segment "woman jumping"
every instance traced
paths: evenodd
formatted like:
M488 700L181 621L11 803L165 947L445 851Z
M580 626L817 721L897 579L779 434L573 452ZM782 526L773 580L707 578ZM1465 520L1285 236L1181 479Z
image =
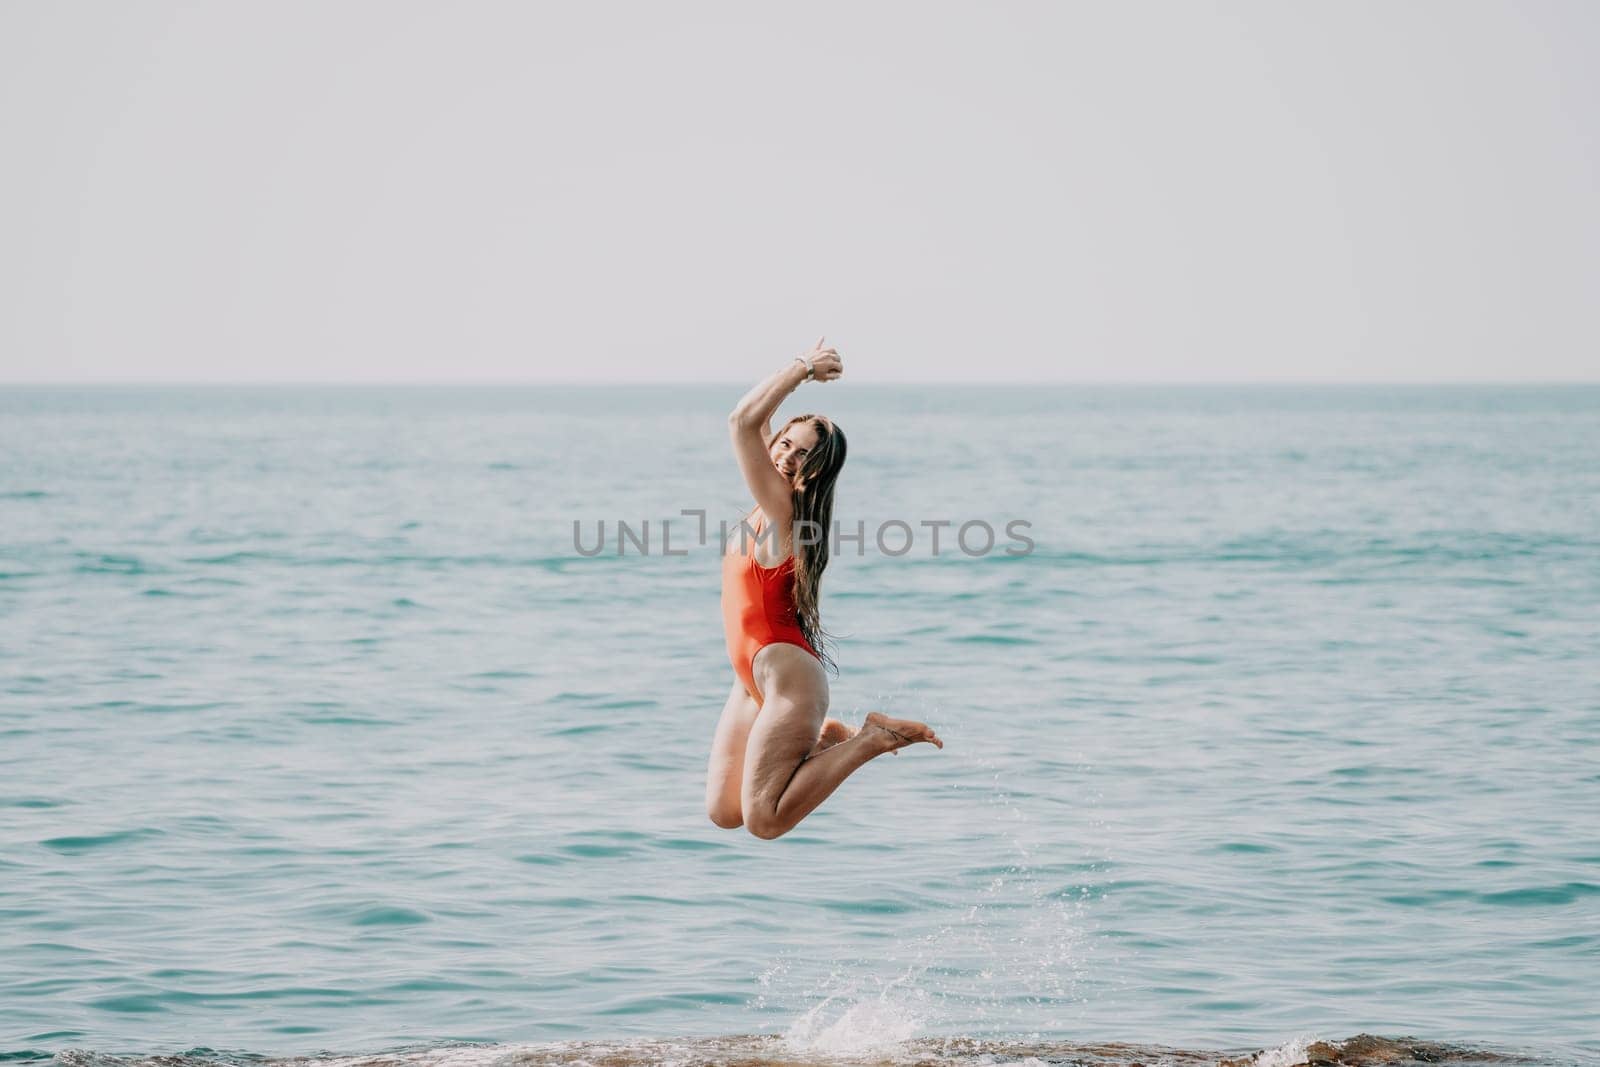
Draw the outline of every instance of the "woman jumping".
M716 729L708 768L707 805L711 821L723 828L747 827L754 836L770 840L786 833L825 800L845 778L873 758L919 741L944 747L934 731L922 723L869 713L859 731L828 717L829 691L824 665L835 667L825 647L818 609L820 579L828 561L834 487L847 453L844 433L826 417L813 414L795 415L774 435L769 421L786 396L805 381L830 382L843 374L837 350L818 344L751 390L730 414L730 433L736 459L756 504L722 550L722 605L728 650L736 678Z

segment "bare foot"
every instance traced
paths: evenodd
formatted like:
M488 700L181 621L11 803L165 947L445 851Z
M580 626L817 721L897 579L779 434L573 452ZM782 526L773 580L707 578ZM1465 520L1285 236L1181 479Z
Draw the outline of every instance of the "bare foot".
M808 758L855 736L858 730L836 719L828 718L825 722L818 740L812 749L808 754Z
M929 742L942 749L943 743L933 730L922 722L888 717L878 712L867 713L863 729L874 728L874 733L882 738L886 751L896 754L898 749L917 742Z

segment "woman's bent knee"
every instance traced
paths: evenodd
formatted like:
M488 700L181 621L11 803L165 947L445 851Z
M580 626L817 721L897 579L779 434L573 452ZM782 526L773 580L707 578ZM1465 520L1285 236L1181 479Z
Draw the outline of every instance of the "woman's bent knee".
M737 808L731 808L721 805L709 807L708 812L710 820L718 827L724 829L738 829L744 822L742 812Z
M762 813L752 813L745 821L745 826L753 836L765 840L773 840L788 831L789 827L782 825L774 815Z

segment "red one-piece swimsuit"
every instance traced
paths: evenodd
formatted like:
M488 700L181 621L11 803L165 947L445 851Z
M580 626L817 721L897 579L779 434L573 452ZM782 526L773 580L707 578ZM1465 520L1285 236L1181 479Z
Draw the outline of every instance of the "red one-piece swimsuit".
M759 707L765 702L754 681L752 670L753 660L762 647L774 643L787 643L796 645L817 656L799 628L794 607L794 556L790 555L775 567L764 567L755 559L755 539L737 528L730 536L723 555L721 600L728 654L737 677ZM756 533L766 524L764 515Z

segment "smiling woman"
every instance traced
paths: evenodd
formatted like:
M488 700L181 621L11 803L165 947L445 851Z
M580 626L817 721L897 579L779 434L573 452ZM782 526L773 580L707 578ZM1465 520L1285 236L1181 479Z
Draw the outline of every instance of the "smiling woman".
M741 527L737 551L723 550L722 603L728 652L736 678L716 730L708 769L707 806L711 821L725 828L746 827L759 838L774 838L787 832L828 797L847 776L875 757L922 740L943 748L942 740L923 723L869 713L860 731L828 717L829 695L825 666L830 666L818 606L820 579L828 561L827 537L795 537L796 530L829 530L835 484L847 453L844 432L825 415L796 415L773 434L769 420L784 398L806 380L829 382L843 375L840 355L820 339L816 346L753 388L729 415L733 451L756 504Z

